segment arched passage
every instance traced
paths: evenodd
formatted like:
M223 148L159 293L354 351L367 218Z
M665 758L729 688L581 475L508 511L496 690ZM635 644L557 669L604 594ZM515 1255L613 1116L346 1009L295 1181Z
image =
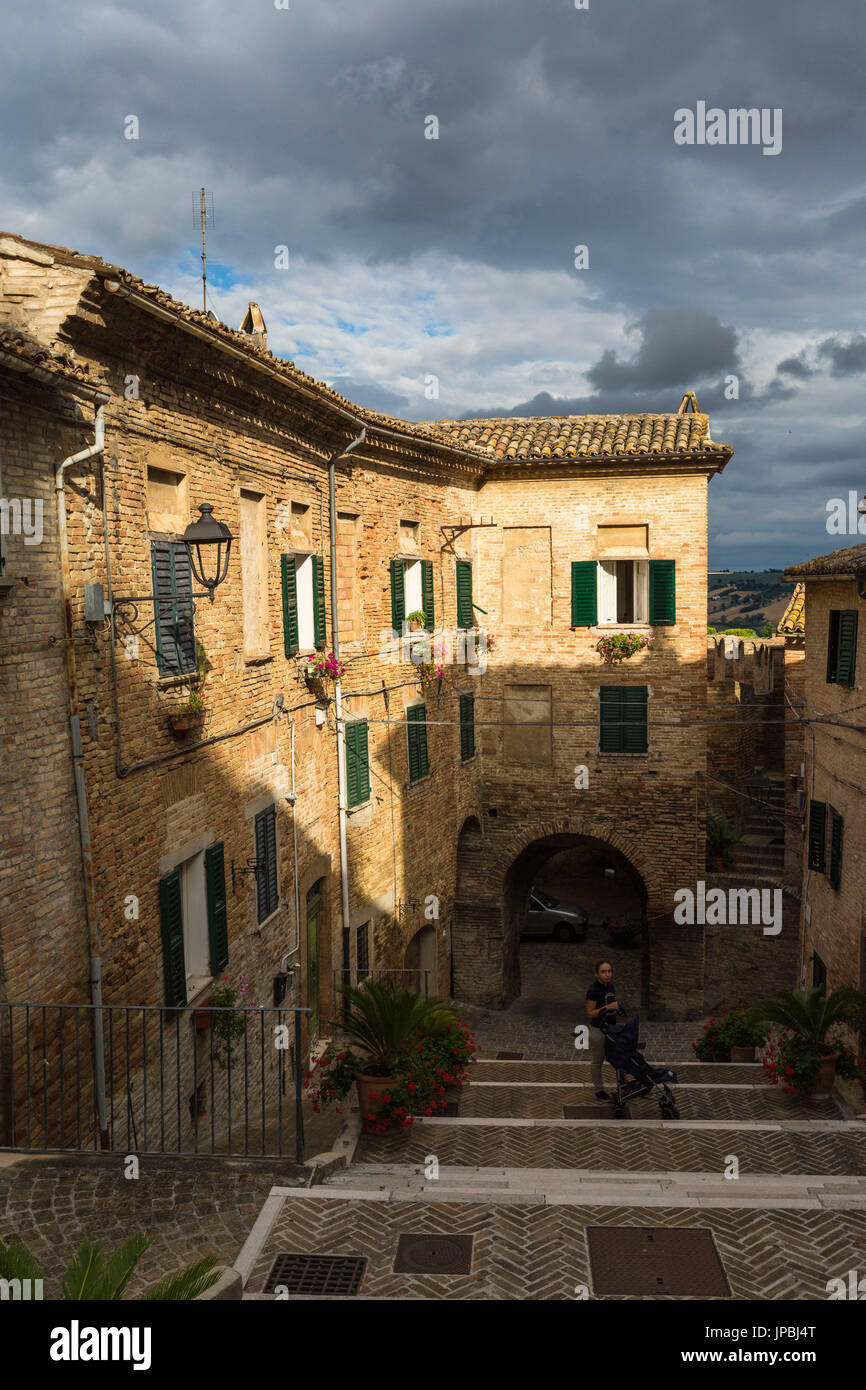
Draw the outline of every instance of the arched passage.
M595 836L562 832L541 837L527 845L509 864L502 881L501 907L504 975L508 992L514 997L521 992L521 942L526 931L537 931L529 910L531 889L541 889L544 901L555 905L544 915L543 928L549 928L548 936L552 936L559 922L567 923L570 911L584 912L588 919L586 934L588 954L594 957L617 949L622 940L603 924L609 923L637 929L629 952L635 952L633 988L644 1008L648 1000L647 890L642 877L626 855L615 846ZM532 940L543 948L546 933L542 929Z
M571 856L576 884L593 882L595 929L597 935L602 914L599 905L599 886L609 877L632 888L632 914L638 913L643 929L640 948L635 948L642 1007L646 1007L649 971L648 917L656 917L663 903L664 879L638 843L622 836L617 827L588 817L560 818L517 826L511 821L501 826L488 815L483 823L474 815L465 821L458 838L456 890L452 937L453 995L492 1008L506 1007L521 993L520 940L530 887L549 862ZM614 869L613 875L604 875L604 868Z

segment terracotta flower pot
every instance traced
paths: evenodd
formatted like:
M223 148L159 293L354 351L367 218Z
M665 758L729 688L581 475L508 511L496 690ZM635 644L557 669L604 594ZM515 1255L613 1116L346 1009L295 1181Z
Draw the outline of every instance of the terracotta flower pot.
M173 732L185 732L203 726L206 716L204 712L193 712L183 715L171 716L171 724Z
M831 1094L835 1080L836 1065L839 1057L839 1053L832 1053L820 1056L817 1075L811 1092L812 1096L822 1096Z
M213 1023L213 1013L211 1007L202 1007L194 1010L194 1024L196 1033L200 1034L210 1030Z
M375 1112L378 1108L383 1094L389 1091L395 1083L394 1078L389 1076L384 1077L358 1072L355 1077L360 1109L362 1117Z
M730 1050L730 1059L732 1063L755 1063L755 1046L743 1046L731 1045Z

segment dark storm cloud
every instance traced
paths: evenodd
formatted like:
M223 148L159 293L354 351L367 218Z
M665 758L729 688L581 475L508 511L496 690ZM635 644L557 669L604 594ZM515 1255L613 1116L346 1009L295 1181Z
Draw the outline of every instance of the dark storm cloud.
M262 301L273 344L300 344L305 368L380 408L423 415L426 407L405 384L430 371L471 383L481 401L502 400L501 410L471 410L472 391L461 391L459 414L674 409L684 389L697 389L701 408L718 412L738 457L711 492L713 529L718 507L734 516L753 479L774 474L780 440L820 442L839 411L857 418L856 386L866 363L863 333L862 53L852 38L861 18L854 0L756 5L753 0L596 1L583 13L569 0L447 0L409 5L402 0L291 0L290 9L237 0L79 0L75 6L12 5L6 0L0 122L8 137L0 166L0 204L6 229L102 255L191 298L197 251L190 196L203 183L215 193L212 251ZM756 147L676 147L673 112L700 100L712 105L783 108L783 152L769 159ZM486 300L405 366L403 308L432 262L444 291L467 265L491 288ZM365 356L372 334L335 348L339 326L371 267L392 277L394 327L402 350ZM533 275L569 276L575 287L574 334L551 343L544 313L532 313ZM819 453L787 465L786 487L796 497ZM304 283L274 272L274 247L284 243ZM746 520L751 532L774 507L758 492ZM525 324L519 351L502 329L517 317ZM123 121L131 113L140 118L140 140L124 140ZM322 315L298 305L313 284ZM572 266L577 244L590 249L587 270ZM423 138L428 115L439 120L439 140ZM574 368L553 378L548 369L565 358ZM735 401L724 394L731 373L740 379Z
M838 335L827 338L817 347L819 357L829 360L832 375L838 377L846 377L860 374L866 371L866 337L861 333L844 342Z

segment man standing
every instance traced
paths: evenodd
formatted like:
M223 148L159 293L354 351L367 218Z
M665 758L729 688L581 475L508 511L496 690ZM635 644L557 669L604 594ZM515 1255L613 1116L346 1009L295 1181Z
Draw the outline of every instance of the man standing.
M592 1083L595 1089L596 1099L604 1101L612 1099L609 1093L603 1088L602 1067L604 1060L604 1035L601 1029L601 1020L608 1014L619 1009L610 961L600 960L595 963L595 979L586 992L586 1014L590 1024L589 1043Z

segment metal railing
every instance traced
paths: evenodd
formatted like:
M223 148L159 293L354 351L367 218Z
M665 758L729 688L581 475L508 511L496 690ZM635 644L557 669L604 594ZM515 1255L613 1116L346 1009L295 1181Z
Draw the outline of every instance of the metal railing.
M433 971L429 969L413 968L401 969L375 969L371 971L339 969L334 970L333 975L335 1006L339 1011L345 1007L342 1003L339 988L341 984L356 986L366 978L381 981L392 980L401 987L415 989L425 998L429 998Z
M83 1151L212 1156L289 1157L304 1162L303 1068L301 1016L309 1009L278 1007L246 1009L205 1006L177 1009L146 1005L26 1004L0 1002L0 1148L50 1152ZM101 1026L105 1057L105 1096L98 1095L92 1062L95 1027Z

